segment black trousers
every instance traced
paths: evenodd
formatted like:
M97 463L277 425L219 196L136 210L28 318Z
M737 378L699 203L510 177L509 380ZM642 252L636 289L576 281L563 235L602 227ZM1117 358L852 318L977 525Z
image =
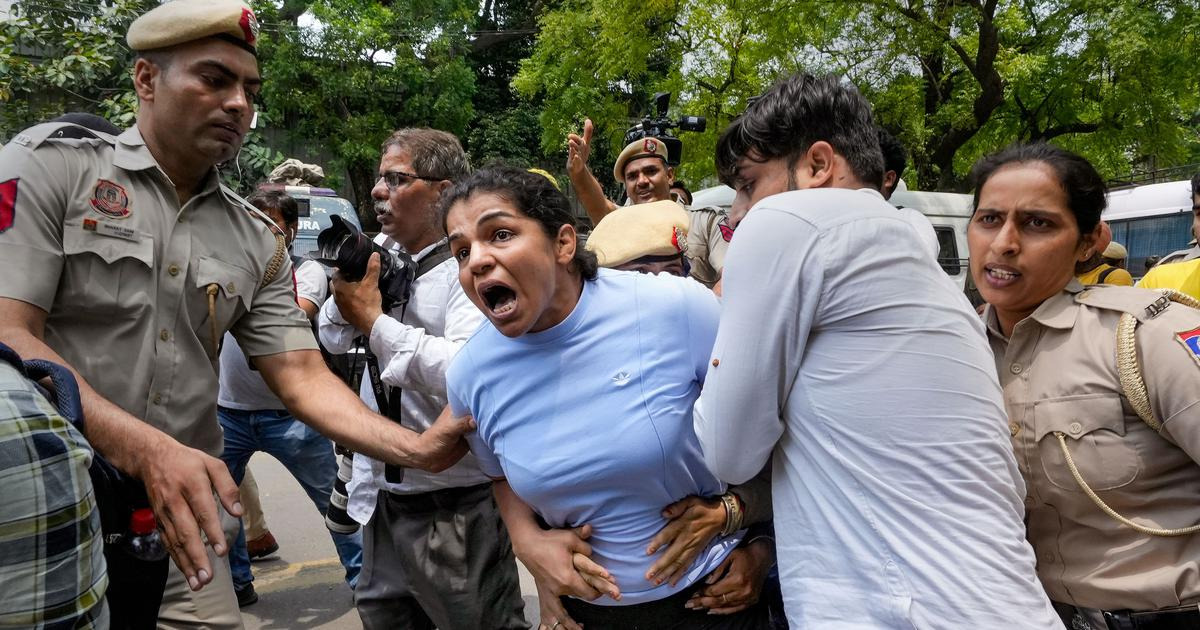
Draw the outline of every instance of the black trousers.
M763 600L744 610L730 615L710 615L707 611L688 609L683 606L693 594L704 587L704 578L691 586L667 598L650 602L625 606L601 606L573 598L565 597L561 598L567 612L571 618L589 630L766 630L770 628L767 610Z

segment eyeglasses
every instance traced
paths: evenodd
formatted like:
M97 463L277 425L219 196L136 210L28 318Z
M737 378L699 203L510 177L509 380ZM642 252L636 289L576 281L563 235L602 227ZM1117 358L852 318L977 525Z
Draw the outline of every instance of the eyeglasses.
M398 188L404 187L410 185L414 180L435 181L443 181L442 178L429 177L408 173L401 171L386 171L381 175L379 179L383 180L389 191L393 191Z

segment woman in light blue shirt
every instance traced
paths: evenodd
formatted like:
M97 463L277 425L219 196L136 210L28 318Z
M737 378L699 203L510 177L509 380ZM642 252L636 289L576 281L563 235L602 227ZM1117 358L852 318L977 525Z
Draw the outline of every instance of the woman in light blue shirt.
M722 568L742 538L741 531L726 531L707 542L675 582L646 579L656 557L646 549L667 523L662 507L689 496L718 496L726 489L705 467L692 426L692 409L705 376L718 318L718 301L705 287L686 279L596 269L594 257L578 248L567 199L542 177L511 168L479 170L443 196L444 221L466 294L490 320L461 349L446 376L453 412L473 414L479 427L471 443L483 471L496 480L496 496L519 558L526 559L541 517L552 528L588 527L590 547L573 559L590 588L561 588L572 580L560 579L553 593L587 597L603 593L591 603L577 597L562 598L569 618L543 619L543 627L632 628L695 628L734 629L763 627L766 618L759 604L723 617L685 606L689 598Z

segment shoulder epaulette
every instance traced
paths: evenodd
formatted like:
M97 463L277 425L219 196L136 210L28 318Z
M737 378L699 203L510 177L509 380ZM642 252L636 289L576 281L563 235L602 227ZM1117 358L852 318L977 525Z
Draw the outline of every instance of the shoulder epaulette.
M698 207L692 206L683 206L690 212L697 212L710 213L718 215L724 215L727 213L724 209L714 206L702 206Z
M1117 311L1130 314L1140 322L1152 319L1167 309L1173 300L1169 295L1160 290L1115 286L1092 286L1074 295L1076 303L1098 308Z
M80 141L96 141L115 146L116 142L116 137L106 133L90 129L73 123L60 122L56 123L45 123L33 126L19 133L11 139L10 144L25 147L31 150L35 149L47 142Z
M273 235L284 236L283 232L271 218L252 204L247 201L230 188L224 184L219 184L220 191L229 202L244 209L253 217L260 221L271 231Z
M267 226L270 232L275 237L276 245L273 255L267 265L260 287L265 287L275 278L282 266L289 256L285 236L283 232L275 222L266 214L248 202L227 186L220 184L218 189L230 202L246 210L253 217L257 219Z

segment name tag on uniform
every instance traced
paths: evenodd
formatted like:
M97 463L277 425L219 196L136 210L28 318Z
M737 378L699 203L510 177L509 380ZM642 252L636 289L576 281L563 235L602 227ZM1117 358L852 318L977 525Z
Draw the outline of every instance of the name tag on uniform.
M99 235L126 240L133 242L139 242L141 239L137 231L131 228L106 222L99 221L95 219L85 218L82 224L83 230L94 232Z

